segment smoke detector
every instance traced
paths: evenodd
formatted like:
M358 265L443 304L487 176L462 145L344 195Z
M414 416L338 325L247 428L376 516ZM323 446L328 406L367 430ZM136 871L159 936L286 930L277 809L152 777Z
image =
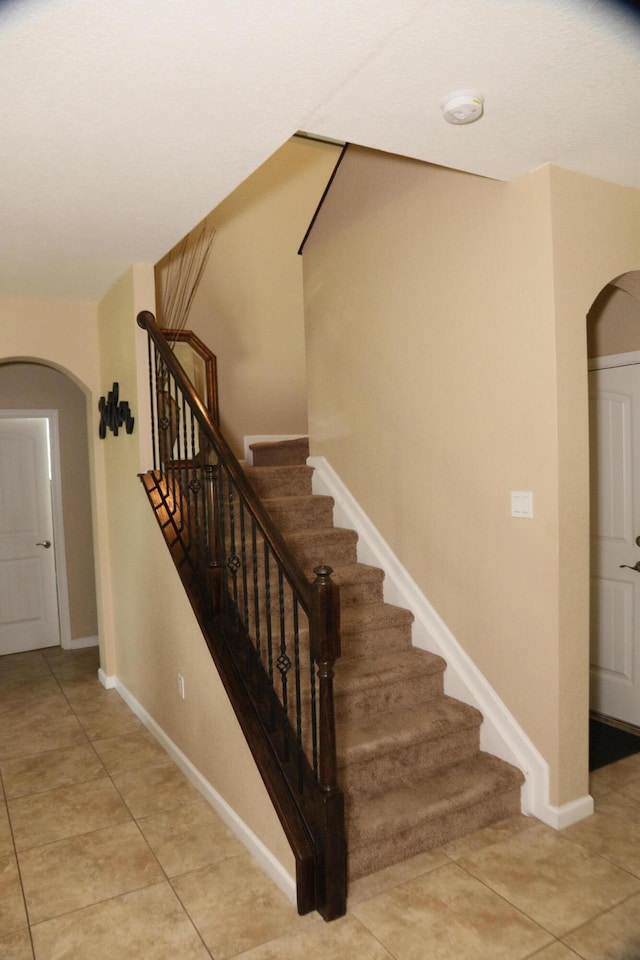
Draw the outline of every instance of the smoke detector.
M442 104L443 115L446 121L455 125L467 124L478 120L483 113L484 98L479 94L472 91L458 91L446 97Z

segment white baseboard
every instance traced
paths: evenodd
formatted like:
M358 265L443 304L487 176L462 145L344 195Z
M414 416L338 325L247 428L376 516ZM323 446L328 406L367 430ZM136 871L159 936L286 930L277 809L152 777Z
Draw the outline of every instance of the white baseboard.
M299 439L307 435L301 433L290 435L250 435L244 437L244 462L250 467L253 463L253 453L249 446L254 443L273 442L278 442Z
M115 675L109 675L105 673L101 666L98 670L98 678L100 682L105 689L112 689L116 687L117 683L117 679Z
M64 649L69 649L74 650L95 647L99 646L99 640L98 636L86 636L88 637L71 638L63 645Z
M446 694L480 709L484 718L480 733L482 749L518 767L526 776L521 795L522 812L535 816L557 830L593 813L593 801L587 796L561 807L554 806L549 799L549 769L548 764L434 609L402 564L324 457L309 457L307 463L314 468L312 492L332 496L335 502L334 517L336 525L354 529L358 534L358 561L384 569L384 598L387 602L408 608L414 614L413 645L440 655L448 662L444 680Z
M115 688L123 699L194 786L251 854L256 862L295 906L297 901L295 880L255 834L177 746L117 677L108 677L104 675L100 678L104 686Z

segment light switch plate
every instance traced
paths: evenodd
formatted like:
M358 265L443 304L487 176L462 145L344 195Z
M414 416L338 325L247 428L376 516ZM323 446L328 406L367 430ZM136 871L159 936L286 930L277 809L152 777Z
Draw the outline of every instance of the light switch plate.
M511 491L511 516L517 518L533 518L533 495L531 491Z

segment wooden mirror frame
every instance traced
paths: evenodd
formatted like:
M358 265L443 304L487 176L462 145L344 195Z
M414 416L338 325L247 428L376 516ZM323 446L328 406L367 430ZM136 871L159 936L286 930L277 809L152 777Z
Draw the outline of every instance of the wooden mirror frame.
M204 403L215 423L219 425L219 416L217 382L217 362L216 357L194 332L189 330L175 331L166 329L162 331L170 344L184 343L191 348L194 358L192 368L188 369L176 353L177 358L184 368L195 389L201 394ZM199 360L202 365L201 378L193 376L196 364ZM201 379L200 384L193 381Z

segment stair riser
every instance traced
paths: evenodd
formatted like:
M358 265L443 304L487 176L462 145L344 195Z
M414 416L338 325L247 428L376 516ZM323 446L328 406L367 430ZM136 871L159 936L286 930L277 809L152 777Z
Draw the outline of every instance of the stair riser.
M308 499L291 505L281 504L274 505L266 500L265 505L273 520L285 535L288 531L311 529L315 527L331 527L333 523L333 502L332 498L311 497Z
M383 602L383 585L382 580L372 580L352 584L348 583L340 583L340 599L342 608L362 604L369 604Z
M346 794L352 796L357 794L359 802L366 802L366 794L368 790L379 790L382 785L390 787L407 781L413 774L422 775L472 756L479 750L479 726L464 729L435 740L424 740L397 751L382 755L357 763L339 767L339 782Z
M364 627L355 632L342 631L342 657L360 657L381 655L395 650L399 651L404 650L411 646L411 625L398 625L400 626L377 629L370 627Z
M293 552L301 565L306 570L311 570L321 564L334 567L356 562L356 537L345 536L343 531L336 530L333 536L329 535L321 540L315 540L308 543L298 539L290 544Z
M261 472L259 468L245 468L245 472L259 496L264 499L278 498L282 497L307 496L312 494L312 469L304 467L284 469L280 472L267 475Z
M434 674L415 677L408 677L399 682L385 683L383 679L373 688L349 690L349 683L342 682L339 675L334 689L337 693L335 699L336 720L363 718L372 713L377 713L408 708L416 702L432 699L443 695L443 673Z
M309 444L307 438L302 438L298 441L281 441L257 443L251 445L253 465L257 467L264 466L273 466L299 464L304 465L309 455Z
M348 864L349 879L353 880L422 852L433 849L483 827L518 814L520 810L520 788L492 796L483 802L462 810L432 818L404 833L394 835L385 840L355 848L348 842L349 857Z

